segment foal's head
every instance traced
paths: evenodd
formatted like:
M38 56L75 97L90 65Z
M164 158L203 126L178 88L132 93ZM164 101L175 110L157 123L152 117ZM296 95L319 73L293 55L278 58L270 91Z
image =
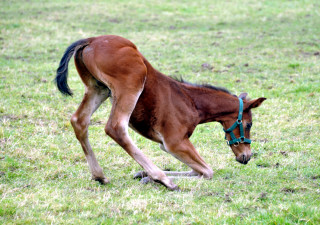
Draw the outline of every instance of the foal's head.
M251 157L251 153L250 144L251 143L250 136L250 130L252 126L252 118L251 109L255 108L261 105L261 103L267 98L260 98L253 100L246 100L247 93L242 93L239 97L239 110L229 115L221 122L225 132L226 132L226 138L227 142L231 148L236 157L237 161L243 164L247 164Z

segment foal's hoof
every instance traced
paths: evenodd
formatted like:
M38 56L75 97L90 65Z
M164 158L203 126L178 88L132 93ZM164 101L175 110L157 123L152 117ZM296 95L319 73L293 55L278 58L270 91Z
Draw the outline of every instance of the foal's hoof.
M170 181L171 182L167 185L162 182L163 181L157 180L153 180L156 182L163 185L164 186L169 190L172 191L176 191L180 192L181 191L179 187L172 182Z
M166 185L162 182L158 180L154 180L148 176L147 177L143 177L140 181L141 184L156 183L158 183L164 186L169 190L172 191L176 191L180 192L181 191L179 187L177 185L173 184L170 185L172 186L168 186Z
M144 177L140 180L141 185L142 184L154 183L154 180L148 176Z
M175 186L171 188L167 187L170 191L174 191L181 192L181 190L176 184Z
M107 184L111 182L106 178L93 178L93 180L97 181L101 184L103 184L101 185Z
M133 179L141 179L149 176L147 174L145 171L140 171L138 172L134 175Z

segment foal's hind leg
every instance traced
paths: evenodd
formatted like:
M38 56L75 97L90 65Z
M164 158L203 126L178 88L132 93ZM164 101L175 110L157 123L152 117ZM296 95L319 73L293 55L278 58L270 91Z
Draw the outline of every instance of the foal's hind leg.
M80 143L83 149L85 155L92 175L92 179L98 181L102 184L105 184L109 182L103 173L102 169L99 165L96 159L94 152L93 152L88 139L88 128L90 121L91 116L101 104L103 102L107 99L110 93L109 89L105 87L93 86L86 86L86 92L82 101L78 109L71 118L71 122L75 132L76 136ZM94 79L92 83L97 83Z
M175 190L179 188L165 175L166 174L150 161L133 142L128 134L128 125L131 114L134 109L136 104L143 89L144 83L140 83L142 79L132 79L128 82L124 78L121 83L114 82L112 86L113 100L111 114L105 129L106 133L112 138L133 158L134 158L137 163L140 164L150 177L154 180L164 185L171 190Z

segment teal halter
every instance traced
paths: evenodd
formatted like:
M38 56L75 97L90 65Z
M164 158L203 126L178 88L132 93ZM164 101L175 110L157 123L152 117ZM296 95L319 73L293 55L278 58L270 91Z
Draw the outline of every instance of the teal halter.
M227 140L227 144L231 146L233 144L246 143L250 144L251 142L251 140L244 137L243 125L242 122L243 106L243 102L241 98L239 98L239 104L240 104L239 108L239 112L237 120L231 127L227 129L228 130L223 129L226 134L229 133L231 137L231 139L232 140L228 141L226 135L225 138ZM233 132L234 129L239 126L240 134L240 138L236 138Z

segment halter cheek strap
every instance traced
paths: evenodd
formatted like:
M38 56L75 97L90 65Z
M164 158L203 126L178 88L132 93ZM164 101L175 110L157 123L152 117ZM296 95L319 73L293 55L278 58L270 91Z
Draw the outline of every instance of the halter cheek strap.
M223 129L226 134L230 134L232 140L228 141L226 135L225 138L227 140L227 144L231 146L233 144L246 143L250 144L251 142L251 140L244 137L243 124L242 124L243 106L243 102L241 98L239 98L239 112L237 121L229 128L227 130ZM234 129L239 126L240 134L240 138L236 138L233 132Z

